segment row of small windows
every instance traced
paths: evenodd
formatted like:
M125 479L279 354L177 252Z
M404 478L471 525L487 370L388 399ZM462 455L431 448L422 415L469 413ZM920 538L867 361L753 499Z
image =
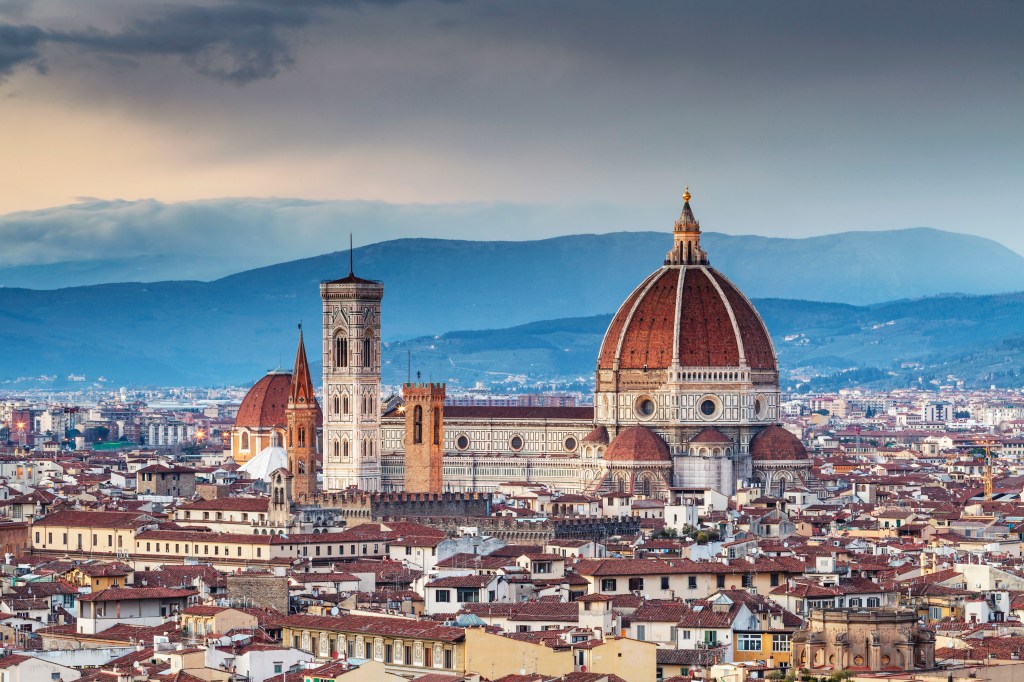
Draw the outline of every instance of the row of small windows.
M345 395L334 395L331 401L332 414L339 415L348 415L350 412L350 401L349 397L346 393ZM373 414L373 409L374 401L372 395L366 394L361 397L361 414Z
M350 446L348 438L340 440L334 440L332 444L332 455L335 460L343 458L350 458ZM361 443L361 455L364 457L373 456L375 449L372 439L364 438Z
M349 368L350 356L349 339L340 333L335 336L333 349L334 353L334 366L338 368ZM372 330L367 330L362 341L362 352L361 357L362 363L362 367L369 368L373 366L373 334Z

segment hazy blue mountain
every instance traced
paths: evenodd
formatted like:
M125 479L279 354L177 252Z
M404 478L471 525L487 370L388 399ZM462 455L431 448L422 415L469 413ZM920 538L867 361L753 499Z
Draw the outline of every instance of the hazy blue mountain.
M850 232L800 239L705 233L705 242L713 264L735 281L749 296L793 298L862 304L947 293L986 294L1024 289L1024 257L985 238L921 228L876 232ZM549 311L551 317L568 312L600 312L618 303L602 297L632 285L659 264L670 244L670 237L662 232L621 232L598 235L579 235L532 241L488 242L430 239L402 239L377 243L357 250L360 269L397 286L411 269L419 279L422 269L433 267L465 282L498 271L506 281L527 278L557 283L569 301L602 301L596 309ZM122 282L151 282L175 280L209 280L237 273L244 279L266 274L317 279L333 276L346 256L332 255L304 259L248 270L243 257L211 256L212 249L197 249L196 253L77 260L45 265L0 267L0 286L35 289L49 289ZM263 256L272 259L273 250ZM520 321L540 318L527 316Z
M41 374L103 376L119 383L204 384L247 382L294 356L295 324L304 319L309 329L320 326L319 281L348 273L348 254L339 252L243 272L211 282L196 281L110 284L45 291L0 287L0 381ZM356 249L356 274L385 281L384 336L391 342L461 329L505 329L538 321L610 314L644 276L660 264L671 237L661 233L616 233L605 235L580 235L530 242L477 242L405 238ZM706 235L712 261L751 297L776 296L857 301L858 290L893 291L892 297L912 297L938 290L973 290L1011 285L1021 274L1020 257L990 241L928 230L855 234L817 240L784 240ZM804 332L812 342L778 342L784 366L817 372L884 363L903 354L903 343L915 358L932 351L944 357L1019 336L1021 312L1014 296L968 299L956 296L863 308L798 301L764 302L770 328L779 338ZM597 347L592 327L554 331L543 338L563 349L558 361L528 353L527 339L536 335L502 332L504 347L473 359L483 369L491 361L503 373L510 354L522 371L539 376L591 374ZM888 259L868 258L859 270L850 264L858 250L886 250L891 242ZM860 328L906 318L912 322L887 326L872 336ZM391 370L402 374L406 359L391 354ZM917 325L917 306L932 311L924 326ZM981 372L987 359L972 360Z

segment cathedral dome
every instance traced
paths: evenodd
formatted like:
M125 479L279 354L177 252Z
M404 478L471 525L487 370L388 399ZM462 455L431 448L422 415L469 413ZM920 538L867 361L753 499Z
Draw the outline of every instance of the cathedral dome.
M235 426L253 428L278 427L283 428L287 426L286 411L291 385L292 374L278 369L267 374L248 391L236 415Z
M808 459L808 454L805 447L797 437L785 428L777 425L770 425L758 433L750 442L751 460L756 461L800 461Z
M755 370L777 371L776 357L767 329L755 309L730 281L715 269L705 266L683 266L667 265L654 272L628 297L611 321L603 341L598 360L598 369L633 369L666 370L674 365L679 367L748 368Z
M668 446L660 436L645 426L633 426L623 430L612 441L603 455L604 461L627 462L670 462L671 458Z
M688 192L682 214L675 227L675 243L663 266L651 274L630 294L614 316L606 332L598 358L598 370L625 370L662 371L672 368L733 368L777 372L777 362L773 346L764 323L750 302L727 278L710 266L700 246L700 228L690 209Z

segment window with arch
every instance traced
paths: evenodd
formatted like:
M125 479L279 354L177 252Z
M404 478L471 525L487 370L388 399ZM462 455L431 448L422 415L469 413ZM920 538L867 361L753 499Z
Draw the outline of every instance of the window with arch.
M342 407L342 414L348 415L350 411L349 397L346 393L346 395L342 396L342 401L341 399Z
M333 451L333 456L336 460L340 458L341 446L339 441L335 440L332 447Z
M335 337L334 350L334 361L335 367L344 368L348 366L348 339L344 336L340 334Z
M652 488L651 479L648 477L644 477L641 482L641 493L646 497L650 497L652 494Z
M346 438L342 442L342 456L347 459L350 455L349 446L349 442Z
M306 431L305 427L298 427L298 438L297 447L303 448L306 447Z
M240 438L240 448L243 450L248 450L250 447L250 443L249 436L248 432L242 431Z
M333 410L334 414L341 414L341 400L339 396L335 395L333 398Z
M626 484L625 479L620 477L616 479L616 489L618 493L625 493Z
M413 421L413 443L418 444L422 443L422 421L423 419L422 406L418 405L414 406Z
M306 465L304 461L300 460L297 463L297 473L301 475L306 474Z
M433 445L439 445L440 443L441 412L440 408L434 408L433 413Z
M368 368L373 366L372 359L372 348L373 334L371 330L367 330L366 334L363 339L363 351L362 355L363 367Z

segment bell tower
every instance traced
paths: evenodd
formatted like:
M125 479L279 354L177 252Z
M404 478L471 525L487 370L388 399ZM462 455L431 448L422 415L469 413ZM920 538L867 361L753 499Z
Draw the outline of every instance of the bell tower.
M320 415L320 410L315 397L300 324L299 341L286 411L287 423L287 448L289 469L293 477L292 484L292 497L297 500L313 496L317 490L316 466L317 462L317 426Z
M443 462L444 444L443 415L446 392L445 383L405 383L403 387L405 425L404 446L404 461L405 469L404 488L406 492L427 493L441 493L443 485Z
M384 288L381 282L355 277L350 246L350 273L342 279L322 282L320 287L323 315L324 454L324 487L328 490L342 490L353 487L377 493L381 488L380 451L381 443L381 405L380 314Z

